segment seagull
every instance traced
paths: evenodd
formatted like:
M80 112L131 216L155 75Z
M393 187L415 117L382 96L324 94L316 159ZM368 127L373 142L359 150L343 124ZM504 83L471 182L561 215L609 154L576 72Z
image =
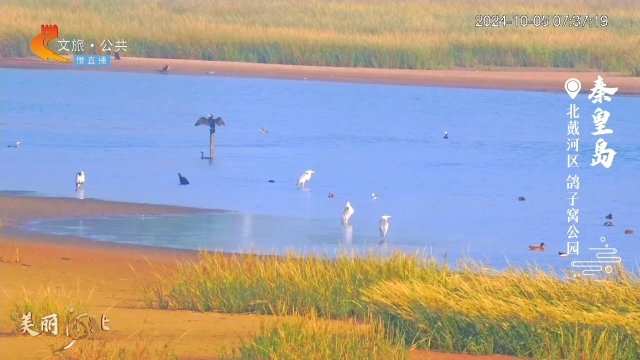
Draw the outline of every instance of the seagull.
M559 256L562 257L566 257L569 255L565 252L559 252Z
M445 130L444 134L445 134L443 138L446 139L448 139L448 134Z
M265 129L261 128L260 131L262 134L268 134L269 132Z
M195 122L195 126L203 125L207 125L213 128L217 125L218 126L226 126L224 120L220 117L214 119L212 114L208 114L208 117L200 117L196 123Z
M204 152L200 151L201 155L201 159L211 159L211 157L206 157L204 156Z
M352 215L353 215L354 211L353 207L351 206L350 202L347 202L344 210L342 213L342 224L344 225L348 225L349 220Z
M389 225L388 219L392 217L390 216L385 214L384 216L383 214L379 223L380 236L384 239L385 238L388 231Z
M304 187L306 182L310 181L312 174L314 174L316 172L312 170L307 170L301 175L297 181L296 186L302 185L303 189Z
M373 193L371 194L372 200L376 200L377 199L377 195L376 197L375 193Z
M167 74L169 69L170 69L170 65L168 64L167 64L160 70L156 70L160 73Z
M80 172L76 174L76 190L77 190L81 187L82 187L85 181L85 175L83 171L81 170Z
M179 172L178 174L180 182L180 185L188 185L189 183L189 182L186 177L182 176Z
M17 148L19 148L19 147L21 143L21 142L18 141L11 145L6 146L8 147Z

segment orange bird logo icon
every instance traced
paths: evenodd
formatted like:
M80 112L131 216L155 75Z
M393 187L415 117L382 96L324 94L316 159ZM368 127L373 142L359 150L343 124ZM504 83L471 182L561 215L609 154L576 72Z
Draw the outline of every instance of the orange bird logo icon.
M58 29L57 25L41 25L41 33L35 37L33 39L30 43L30 48L33 53L39 57L45 60L53 60L68 63L71 62L67 59L54 53L53 51L48 48L48 45L51 40L58 38Z

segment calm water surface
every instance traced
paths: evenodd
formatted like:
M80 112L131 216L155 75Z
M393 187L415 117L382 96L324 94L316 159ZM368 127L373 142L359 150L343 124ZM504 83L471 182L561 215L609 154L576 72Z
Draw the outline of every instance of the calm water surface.
M52 220L30 224L33 230L83 236L100 240L178 247L243 251L253 247L271 252L290 248L300 251L324 250L331 253L345 246L360 250L378 247L378 221L383 213L392 216L385 249L419 250L454 259L463 253L500 268L509 260L516 264L533 263L567 268L572 260L596 260L589 247L615 247L626 266L635 267L640 258L639 158L640 98L614 95L611 102L595 105L583 94L573 101L564 93L551 93L349 84L319 82L122 73L1 69L0 190L34 191L46 196L64 196L227 209L235 213L173 217ZM615 132L604 137L618 153L611 168L589 166L596 142L591 116L598 105L611 113L608 125ZM556 252L567 250L568 210L566 179L569 174L581 177L577 200L580 255L561 259ZM567 114L571 102L580 107L579 169L567 169ZM200 151L208 152L208 128L194 126L196 119L209 113L223 117L228 125L217 130L215 163L200 159ZM340 226L340 214L347 199L356 209L348 232ZM296 189L294 183L306 168L317 171L305 192ZM87 180L83 194L74 191L74 173L84 169ZM546 252L528 252L528 244L547 243ZM190 179L190 186L178 186L178 171ZM613 213L613 227L603 227L608 213ZM19 150L3 146L21 140ZM624 229L636 229L636 235L624 235ZM259 128L267 128L271 133L261 135ZM441 139L446 130L451 139Z

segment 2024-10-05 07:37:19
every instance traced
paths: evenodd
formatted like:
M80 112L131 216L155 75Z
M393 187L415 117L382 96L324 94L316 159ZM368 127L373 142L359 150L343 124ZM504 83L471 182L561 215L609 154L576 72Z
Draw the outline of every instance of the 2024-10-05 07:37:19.
M588 15L536 15L532 16L524 15L516 15L512 16L502 15L475 15L475 27L506 27L510 25L517 27L526 27L531 24L534 27L599 27L605 27L609 25L607 15L596 15L592 16Z

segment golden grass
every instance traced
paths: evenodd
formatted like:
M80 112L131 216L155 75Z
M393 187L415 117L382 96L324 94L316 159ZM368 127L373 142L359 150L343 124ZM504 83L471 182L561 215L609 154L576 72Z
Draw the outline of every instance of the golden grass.
M429 69L457 67L489 67L510 66L594 69L640 75L640 2L627 0L574 0L566 1L542 0L534 2L521 0L453 1L436 0L398 1L352 0L341 1L261 0L257 1L227 0L191 0L87 1L5 0L0 5L0 20L3 34L0 38L0 56L6 57L31 55L27 44L37 34L41 23L56 23L60 29L60 36L68 40L75 38L100 45L104 39L125 39L129 45L127 55L133 56L328 66ZM607 27L517 27L513 26L481 28L475 26L476 15L503 14L511 18L515 15L548 15L550 20L556 14L608 15Z
M558 275L545 272L538 268L522 269L513 268L501 273L467 261L454 269L418 255L396 254L384 258L373 254L363 257L341 255L335 260L311 257L301 258L293 254L282 257L212 253L202 252L199 262L182 263L171 277L158 279L158 283L145 285L145 296L148 306L173 309L285 315L297 312L317 314L326 318L367 320L371 314L384 321L389 330L400 333L408 345L423 348L480 354L502 354L541 358L590 359L597 355L599 359L633 359L640 350L640 280L637 275L619 268L605 279L560 280Z
M285 317L277 320L275 324L268 327L263 326L262 333L250 341L242 344L239 348L232 351L230 355L223 355L222 359L240 359L244 360L263 359L289 359L294 360L303 359L310 360L351 359L356 360L373 359L406 359L408 354L401 340L390 338L381 322L373 319L367 324L358 324L352 321L328 321L320 319L313 312L306 316Z

